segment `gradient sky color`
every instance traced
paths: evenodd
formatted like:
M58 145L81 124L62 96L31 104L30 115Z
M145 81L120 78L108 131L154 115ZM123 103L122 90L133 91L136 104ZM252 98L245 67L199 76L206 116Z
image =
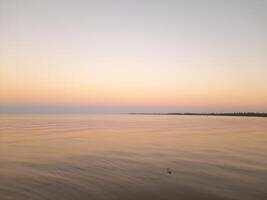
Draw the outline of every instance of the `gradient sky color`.
M267 0L194 0L175 1L169 0L162 1L154 0L121 1L105 0L90 1L80 0L64 1L56 0L0 0L0 112L90 112L94 113L125 112L229 112L244 111L267 112Z

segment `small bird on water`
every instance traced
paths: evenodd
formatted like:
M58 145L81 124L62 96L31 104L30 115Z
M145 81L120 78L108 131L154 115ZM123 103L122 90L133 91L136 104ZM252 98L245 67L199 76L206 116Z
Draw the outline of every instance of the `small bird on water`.
M172 170L169 168L166 169L168 174L172 174Z

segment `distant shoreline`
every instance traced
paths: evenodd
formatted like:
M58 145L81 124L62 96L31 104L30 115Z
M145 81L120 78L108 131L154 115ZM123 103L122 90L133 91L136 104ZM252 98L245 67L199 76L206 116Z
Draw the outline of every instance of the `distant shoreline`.
M239 112L235 113L128 113L126 114L133 115L181 115L198 116L230 116L247 117L267 117L267 113L263 113L245 112Z
M139 112L133 113L93 113L83 112L85 113L67 112L63 113L59 112L50 113L50 112L45 113L43 112L29 112L25 113L19 112L0 112L0 115L11 115L15 114L20 115L44 115L86 115L100 115L98 114L105 115L111 115L115 114L130 115L169 115L188 116L223 116L250 117L267 117L267 113L245 112L243 113L240 112L234 113L143 113Z

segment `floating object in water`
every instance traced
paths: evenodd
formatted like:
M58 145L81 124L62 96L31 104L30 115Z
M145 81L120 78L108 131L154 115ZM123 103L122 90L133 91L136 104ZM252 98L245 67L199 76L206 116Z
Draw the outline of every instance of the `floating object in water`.
M169 168L166 169L168 174L172 174L172 170Z

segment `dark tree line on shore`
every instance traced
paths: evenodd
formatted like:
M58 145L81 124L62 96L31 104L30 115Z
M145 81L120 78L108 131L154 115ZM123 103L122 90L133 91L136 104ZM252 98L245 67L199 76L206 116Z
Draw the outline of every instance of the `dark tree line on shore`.
M127 113L129 114L133 114L150 115L192 115L209 116L236 116L253 117L267 117L267 113L248 112L235 112L231 113Z

